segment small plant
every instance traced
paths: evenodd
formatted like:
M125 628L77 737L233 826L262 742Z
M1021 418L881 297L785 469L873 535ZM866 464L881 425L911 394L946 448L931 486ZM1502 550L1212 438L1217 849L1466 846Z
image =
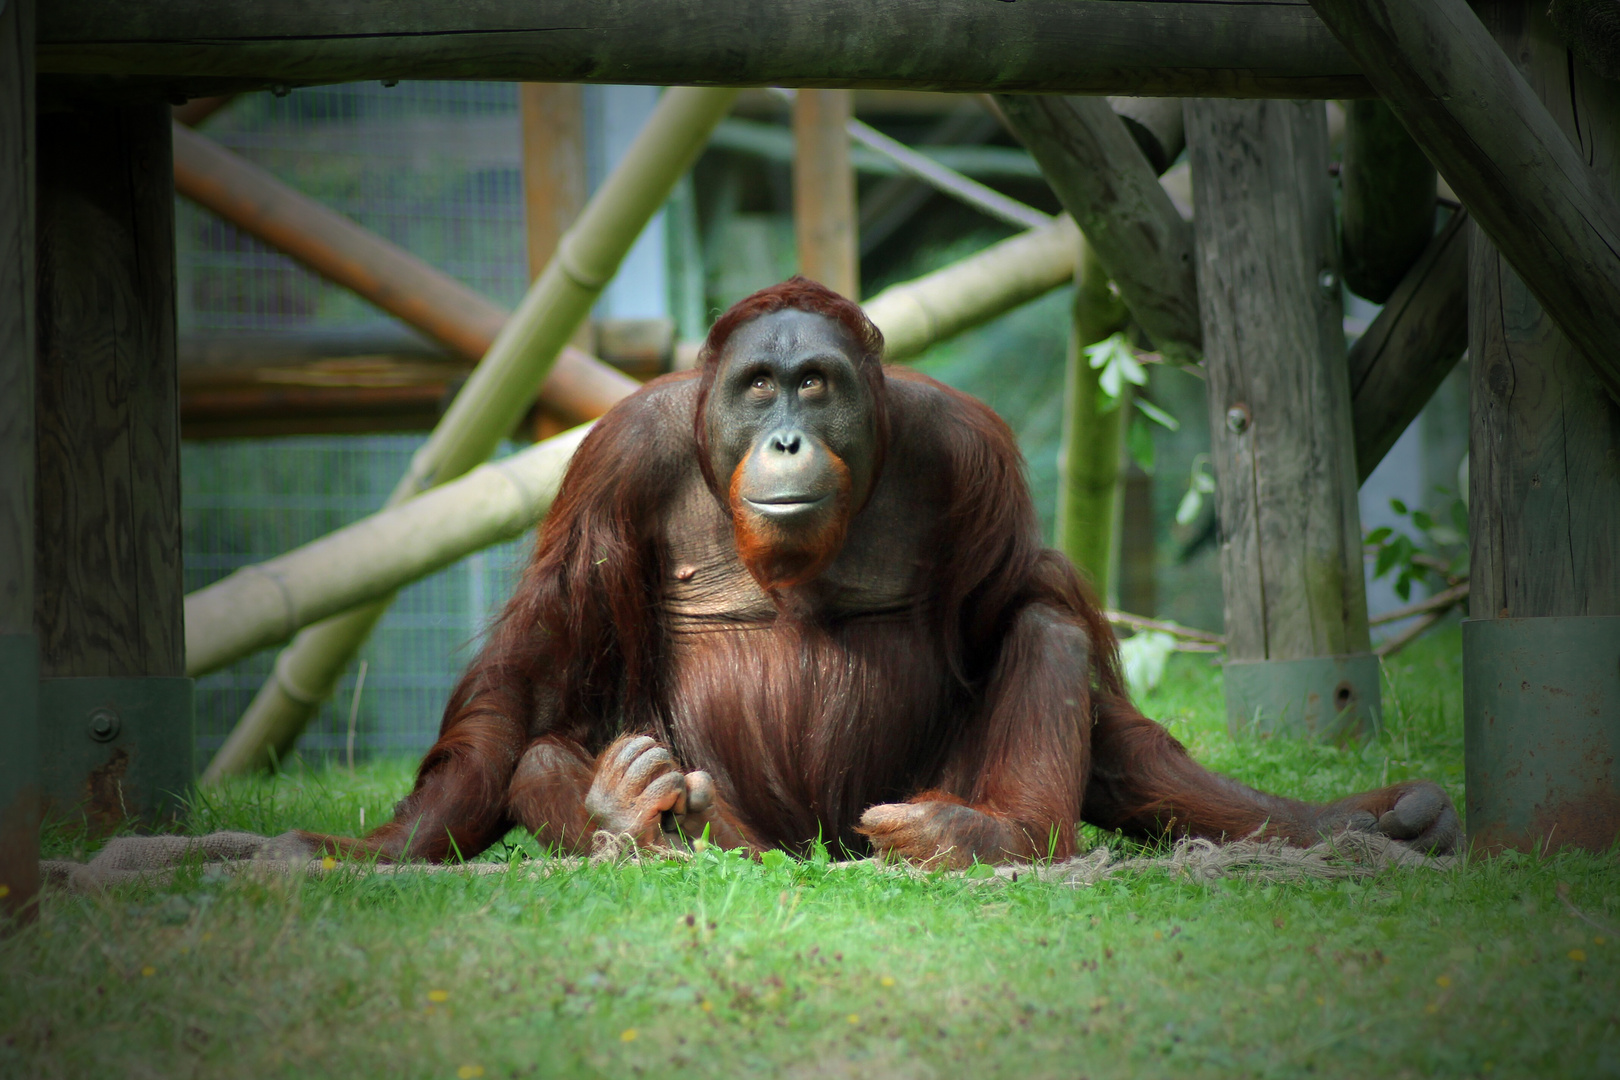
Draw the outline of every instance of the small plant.
M1157 354L1139 352L1132 347L1126 334L1121 331L1084 349L1090 368L1101 372L1098 383L1104 397L1098 402L1098 413L1106 414L1119 407L1129 385L1144 387L1148 381L1144 364L1163 362ZM1138 393L1130 397L1135 410L1129 420L1126 433L1126 449L1144 470L1151 473L1154 466L1154 454L1149 420L1173 431L1181 426L1176 418Z
M1413 582L1426 585L1436 592L1467 580L1469 571L1468 516L1466 504L1449 489L1441 489L1441 493L1449 497L1444 512L1449 521L1442 521L1421 508L1410 508L1400 499L1390 499L1391 510L1410 523L1411 533L1386 526L1369 531L1364 540L1374 559L1374 576L1379 579L1395 573L1394 590L1403 601L1410 600Z

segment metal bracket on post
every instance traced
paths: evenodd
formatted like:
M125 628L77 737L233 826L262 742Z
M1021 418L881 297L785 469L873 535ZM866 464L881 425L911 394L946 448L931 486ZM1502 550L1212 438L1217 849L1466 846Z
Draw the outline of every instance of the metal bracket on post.
M1476 850L1487 852L1571 846L1602 852L1612 848L1620 832L1620 616L1569 616L1532 618L1472 619L1463 621L1465 778L1468 833Z
M131 817L156 819L176 812L195 777L194 756L193 680L184 676L46 678L40 681L38 738L41 779L49 814L58 815L84 814L93 830L103 830Z
M1379 659L1371 652L1290 660L1228 660L1223 666L1229 733L1235 738L1245 734L1282 734L1334 742L1376 734L1382 729Z

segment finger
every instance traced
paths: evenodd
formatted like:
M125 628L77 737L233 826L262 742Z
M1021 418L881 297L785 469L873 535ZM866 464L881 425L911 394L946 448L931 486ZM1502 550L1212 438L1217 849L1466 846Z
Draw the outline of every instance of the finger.
M622 736L609 746L599 759L598 774L607 780L616 783L639 753L655 742L649 736Z
M674 758L666 748L651 743L630 765L625 775L625 783L633 789L643 786L655 777L676 769Z
M1447 799L1443 791L1436 786L1424 785L1403 794L1391 809L1379 818L1379 830L1393 838L1401 840L1411 840L1423 834L1440 816L1447 805Z
M673 809L679 797L685 793L686 784L684 775L677 772L671 772L659 777L647 785L642 795L637 801L639 806L643 807L648 814L661 813Z
M682 813L699 814L707 812L713 805L715 797L715 786L711 776L705 771L700 770L686 774L686 806Z
M885 835L904 828L923 814L922 808L911 804L879 804L869 808L862 814L859 825L859 831L876 841L880 835Z

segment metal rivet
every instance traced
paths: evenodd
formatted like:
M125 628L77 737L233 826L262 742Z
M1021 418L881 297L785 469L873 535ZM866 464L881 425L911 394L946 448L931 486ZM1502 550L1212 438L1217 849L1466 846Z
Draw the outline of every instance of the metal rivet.
M92 739L99 742L109 742L117 738L121 730L121 721L117 713L107 708L99 708L91 712L89 719L89 734Z
M1227 427L1233 434L1242 434L1249 427L1250 419L1248 410L1243 405L1237 405L1228 409L1226 416Z
M1331 292L1338 286L1338 278L1332 269L1325 269L1320 272L1318 280L1320 288L1325 292Z
M290 87L286 84L273 84L270 89L273 96L279 98L288 96L290 92Z

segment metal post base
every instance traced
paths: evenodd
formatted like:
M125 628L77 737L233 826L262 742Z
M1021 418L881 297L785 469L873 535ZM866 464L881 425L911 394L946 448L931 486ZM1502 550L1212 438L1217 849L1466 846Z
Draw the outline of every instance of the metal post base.
M154 819L174 814L194 779L193 680L186 677L125 677L48 678L39 682L39 742L42 778L48 815L84 815L93 831L104 831L131 817Z
M1279 735L1339 742L1374 734L1382 729L1379 658L1369 652L1348 655L1290 660L1228 660L1223 666L1229 732L1235 739L1246 734Z
M1474 849L1485 852L1570 846L1605 852L1620 838L1620 650L1620 616L1573 616L1511 619L1472 619L1463 621L1465 760L1467 827Z
M37 912L40 795L37 744L38 646L33 634L0 636L0 765L0 933L13 919L30 920Z

